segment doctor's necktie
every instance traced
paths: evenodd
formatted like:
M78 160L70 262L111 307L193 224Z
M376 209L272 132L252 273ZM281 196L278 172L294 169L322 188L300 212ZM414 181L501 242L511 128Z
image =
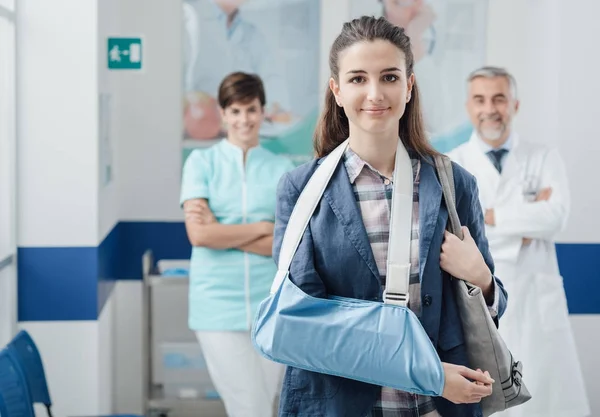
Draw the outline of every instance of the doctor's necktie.
M494 166L498 171L500 174L502 171L502 160L504 156L508 151L509 150L504 149L500 148L502 149L497 149L487 152L487 155Z

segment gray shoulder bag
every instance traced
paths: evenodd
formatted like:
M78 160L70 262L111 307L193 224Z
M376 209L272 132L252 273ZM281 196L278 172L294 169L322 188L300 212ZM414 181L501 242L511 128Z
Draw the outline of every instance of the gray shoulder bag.
M454 278L452 282L457 304L459 309L470 367L474 369L487 370L495 381L492 395L482 399L481 404L485 417L512 407L522 404L532 398L522 379L522 363L514 361L511 353L501 337L492 319L480 288L462 280ZM457 213L452 165L450 159L445 156L439 155L435 157L435 162L449 216L448 230L463 240L460 221Z

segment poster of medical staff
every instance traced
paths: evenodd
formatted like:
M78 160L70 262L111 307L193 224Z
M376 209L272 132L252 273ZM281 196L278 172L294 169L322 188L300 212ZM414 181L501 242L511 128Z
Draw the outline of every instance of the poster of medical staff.
M485 64L487 16L488 0L351 0L351 13L354 18L363 15L384 16L391 22L404 28L410 37L415 58L415 73L422 100L426 125L434 146L438 151L445 152L450 150L469 139L472 129L465 110L466 92L466 79L471 71Z
M264 82L267 104L265 110L265 120L260 129L261 144L272 151L286 155L298 164L309 160L312 156L312 136L317 120L319 103L318 94L320 31L320 0L183 0L183 136L184 160L193 148L210 146L226 135L226 129L221 120L217 98L219 84L224 77L234 71L242 71L259 75Z

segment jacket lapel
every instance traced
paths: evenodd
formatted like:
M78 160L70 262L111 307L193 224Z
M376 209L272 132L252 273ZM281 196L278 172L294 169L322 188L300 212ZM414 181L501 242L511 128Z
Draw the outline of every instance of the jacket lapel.
M324 197L334 212L349 239L353 244L371 271L378 283L380 282L379 273L369 241L365 227L362 221L358 221L362 216L351 185L344 163L340 162L330 181L330 182L324 193Z
M447 209L440 207L442 199L442 188L437 177L435 167L430 158L422 159L420 174L419 193L419 228L420 244L419 248L420 276L422 277L425 266L438 221L443 222L447 215Z

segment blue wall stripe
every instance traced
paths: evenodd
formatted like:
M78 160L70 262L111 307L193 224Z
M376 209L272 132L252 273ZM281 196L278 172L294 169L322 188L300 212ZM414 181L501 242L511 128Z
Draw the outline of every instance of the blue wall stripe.
M192 248L187 239L183 222L119 222L98 247L58 248L19 248L18 264L19 280L19 321L86 320L96 320L100 314L118 279L142 279L141 258L145 250L152 249L155 259L188 259ZM564 280L570 314L600 314L600 244L570 244L557 244L558 260Z
M97 247L32 248L18 248L18 311L19 321L51 321L74 320L97 320Z
M113 289L118 276L115 259L119 256L120 229L118 223L110 232L101 243L98 248L98 265L97 278L98 282L97 289L98 317L99 317Z
M147 249L152 249L155 260L164 259L190 259L191 249L183 222L122 222L118 224L120 236L119 255L117 259L117 272L119 279L142 279L141 257Z
M557 255L560 269L564 280L564 283L570 314L600 314L600 244L557 244Z

